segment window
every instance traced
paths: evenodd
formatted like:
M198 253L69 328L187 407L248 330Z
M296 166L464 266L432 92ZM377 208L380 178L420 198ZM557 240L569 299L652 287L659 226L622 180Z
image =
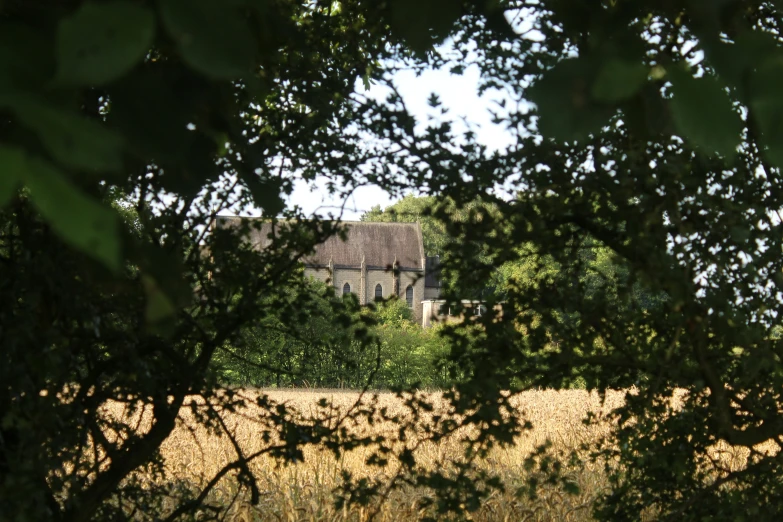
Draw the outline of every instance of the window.
M381 284L377 284L375 288L375 299L380 301L383 297L383 292Z
M482 315L486 314L486 308L485 306L480 304L481 305L476 306L475 309L474 314L478 316L482 316Z
M450 316L451 314L450 308L448 305L444 304L440 304L439 306L438 315L444 316L446 315Z
M409 308L413 308L413 304L414 294L412 286L409 285L406 290L406 299L407 305Z
M351 288L349 283L347 282L346 282L343 287L343 295L347 295L347 294L351 293Z

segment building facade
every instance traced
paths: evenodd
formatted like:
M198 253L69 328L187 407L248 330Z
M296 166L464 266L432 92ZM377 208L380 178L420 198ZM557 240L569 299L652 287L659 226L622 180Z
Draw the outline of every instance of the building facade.
M424 316L423 301L440 297L440 281L437 274L439 266L437 257L427 257L424 251L420 224L414 223L345 222L346 230L345 240L336 235L317 245L313 254L302 259L306 275L333 286L337 295L351 293L356 295L360 304L369 304L378 299L386 299L396 296L407 303L416 322L420 324L428 323ZM252 244L265 249L270 243L271 223L264 223L258 230L253 232ZM243 218L231 217L218 217L215 226L222 227L237 224Z

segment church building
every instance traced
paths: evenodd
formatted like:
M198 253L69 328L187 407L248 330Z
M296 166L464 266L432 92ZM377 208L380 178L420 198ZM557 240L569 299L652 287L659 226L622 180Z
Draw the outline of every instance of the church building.
M302 259L306 275L332 285L338 295L352 293L356 295L361 305L395 296L406 302L416 322L422 325L425 321L422 301L438 299L440 295L440 281L437 275L438 257L427 257L423 247L422 234L419 223L358 222L344 222L347 234L345 242L337 235L316 246L314 253ZM270 224L265 224L253 239L253 243L259 248L265 248L270 242L268 237ZM231 225L231 221L243 219L235 217L218 217L216 225L220 227Z

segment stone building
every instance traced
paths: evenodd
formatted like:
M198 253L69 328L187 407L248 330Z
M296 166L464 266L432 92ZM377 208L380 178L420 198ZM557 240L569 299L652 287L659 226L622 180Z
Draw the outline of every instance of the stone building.
M345 222L347 233L346 241L335 235L315 247L315 253L302 259L306 275L332 285L338 295L350 293L356 294L360 304L368 304L377 299L397 296L405 301L411 309L415 321L422 325L425 321L422 301L436 299L440 297L440 281L437 275L438 257L426 257L423 246L421 227L416 223ZM267 223L254 233L253 244L264 249L270 242L269 235L271 224ZM220 227L229 225L242 218L230 217L218 217L216 225Z

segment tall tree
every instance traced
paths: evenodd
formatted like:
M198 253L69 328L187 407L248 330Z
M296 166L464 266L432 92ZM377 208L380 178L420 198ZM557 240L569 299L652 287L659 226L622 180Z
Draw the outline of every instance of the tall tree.
M181 518L203 507L220 474L189 498L178 488L142 486L133 472L162 470L157 448L174 427L182 404L192 405L204 421L232 438L217 412L240 405L240 397L217 393L209 362L220 351L229 351L243 325L263 317L269 305L288 311L294 321L314 310L311 300L282 290L303 285L294 260L337 229L331 222L306 221L283 226L261 253L244 240L255 232L248 223L238 230L208 230L216 210L253 205L270 217L300 218L282 207L294 179L327 175L330 190L349 190L363 182L422 191L462 207L483 197L498 209L449 224L451 268L465 281L486 281L496 266L519 259L528 244L563 267L551 278L510 290L502 317L482 316L483 328L454 332L453 368L466 378L445 397L459 417L431 422L419 415L392 416L368 406L349 413L401 424L400 439L413 432L437 441L469 423L480 429L461 431L468 459L432 470L419 466L413 453L385 438L359 440L339 431L325 409L308 422L293 423L282 405L260 398L269 431L282 436L263 450L281 458L300 459L302 443L323 444L335 451L364 444L376 449L371 465L400 464L390 480L355 481L346 476L342 497L357 503L404 484L432 487L443 510L475 509L487 489L470 460L523 431L505 389L570 383L577 374L596 389L635 385L608 443L594 449L608 464L613 486L595 512L606 520L635 519L651 508L672 519L779 519L783 484L780 451L759 452L759 443L783 444L781 341L773 330L781 311L780 134L781 15L774 2L479 0L296 2L269 0L127 0L48 2L5 1L0 6L0 257L3 271L0 307L0 512L10 519L81 520ZM456 73L473 64L482 72L482 89L503 88L512 101L495 116L516 140L495 154L446 121L419 127L396 92L376 102L355 92L357 80L384 82L393 59L414 66L449 65ZM611 251L629 272L611 285L580 277L580 252L593 243ZM152 415L146 433L105 413L108 400ZM748 464L727 470L710 450L718 442L745 448ZM231 470L255 500L259 491L239 445ZM636 286L666 298L651 311L637 305ZM409 410L427 408L421 395L406 395ZM432 47L447 38L456 52L439 55ZM512 201L493 195L500 186L518 192ZM536 328L526 310L533 308L545 328ZM167 512L161 500L171 496L178 502ZM684 389L681 408L668 405ZM480 260L466 248L482 245ZM374 346L358 327L356 337Z
M296 181L326 176L329 190L346 195L358 185L374 182L393 190L392 179L364 132L368 111L356 87L377 78L392 60L417 55L444 33L406 23L416 5L359 0L304 2L269 0L111 0L26 2L13 0L0 3L0 329L0 514L10 520L171 520L223 516L226 507L209 499L222 480L234 480L257 503L260 491L249 464L264 453L289 462L303 459L303 445L318 444L339 455L347 449L370 445L371 465L398 464L395 476L368 481L345 475L339 501L378 505L392 488L417 482L434 486L443 510L456 510L488 493L479 476L466 461L434 470L421 468L404 441L417 432L422 443L460 432L460 425L486 421L498 403L491 395L460 403L455 417L436 420L416 414L431 407L419 393L407 394L404 413L388 412L366 397L336 418L331 406L320 404L301 417L263 394L256 400L261 450L248 454L222 417L247 401L231 390L220 390L213 360L243 357L249 342L243 328L276 315L290 319L275 325L291 336L325 305L308 292L298 260L340 228L338 222L307 219L282 204ZM168 482L159 448L178 423L183 408L232 442L236 458L199 487L187 488ZM255 207L279 226L263 238L256 223L244 222L231 229L212 226L217 212ZM397 436L364 436L343 428L362 421L398 423ZM335 321L348 325L363 316L351 301L328 301ZM366 352L380 347L365 323L352 324L353 343ZM490 446L491 438L462 436L471 456ZM131 420L142 413L150 423L143 429ZM507 441L515 431L514 423L501 427Z
M3 519L68 521L182 518L203 509L212 488L231 471L256 499L259 492L247 465L254 457L237 446L235 460L201 489L184 493L173 485L142 486L138 472L159 473L163 468L158 449L174 428L183 406L190 406L203 422L235 440L218 413L243 403L234 393L219 394L210 362L218 355L240 357L242 327L275 312L300 323L319 310L307 292L296 260L338 229L334 223L313 221L283 208L283 197L292 190L292 174L307 181L321 174L348 191L360 180L354 175L365 160L358 138L347 132L353 117L348 101L355 88L396 47L385 34L383 15L374 2L314 2L175 0L0 2L0 410L0 512ZM357 442L339 438L335 424L316 419L296 429L282 406L266 401L266 429L283 435L263 451L284 458L301 459L301 444L332 441L334 450ZM215 213L249 206L287 219L261 253L245 240L258 231L246 223L236 231L211 227ZM106 410L110 403L149 415L149 429L143 430ZM335 310L337 320L349 322L355 311L347 304ZM354 341L370 349L375 345L357 324Z
M605 520L633 520L652 508L665 519L726 520L748 515L767 520L779 519L783 488L780 446L783 441L781 344L774 331L783 310L783 243L779 212L783 205L779 116L783 101L776 87L781 70L783 17L776 2L580 2L512 0L494 3L507 17L489 17L478 7L435 22L451 36L449 52L431 55L432 63L459 71L472 64L482 72L482 89L502 89L512 101L495 115L515 139L511 146L493 154L447 121L417 126L396 94L371 109L387 121L402 122L384 134L394 152L384 159L413 174L406 181L420 190L452 199L459 205L503 187L516 193L514 199L493 198L499 213L468 225L454 221L448 233L484 243L489 253L487 264L458 255L446 256L451 269L467 280L487 279L498 264L522 259L532 248L561 267L534 284L510 287L502 317L486 317L484 343L454 355L474 363L472 389L513 387L520 381L532 386L563 385L582 375L590 388L638 387L619 411L609 443L595 448L611 472L612 488L600 502L595 513ZM608 285L581 277L582 251L592 244L615 257L627 274ZM738 469L727 469L712 451L719 442L744 449L748 462ZM639 306L639 289L663 298L655 308ZM558 349L550 349L551 332L559 339ZM757 449L763 443L777 448L768 453ZM505 20L517 20L510 35ZM676 408L669 407L674 397L683 402ZM533 323L532 308L544 327Z

